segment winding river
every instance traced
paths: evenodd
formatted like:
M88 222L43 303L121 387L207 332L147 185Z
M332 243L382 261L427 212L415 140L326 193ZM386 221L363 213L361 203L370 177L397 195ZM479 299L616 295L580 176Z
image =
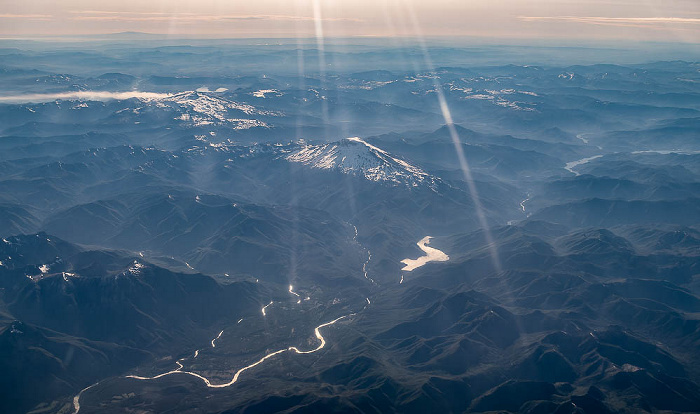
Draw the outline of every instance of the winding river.
M291 346L277 350L266 355L254 362L236 371L230 381L220 384L214 384L209 379L202 375L195 372L183 370L184 366L181 362L188 358L181 358L176 361L177 368L173 370L150 377L131 375L124 377L143 381L156 380L171 375L188 375L202 380L205 385L210 388L224 388L229 387L236 383L242 373L261 364L265 361L277 355L287 352L292 352L296 354L309 354L314 353L324 348L326 344L326 340L321 333L321 329L333 325L342 320L356 315L358 313L354 312L349 314L341 316L331 321L318 325L314 330L315 336L319 342L318 346L309 350L301 350L295 346ZM74 414L77 414L80 409L80 399L83 393L93 387L99 384L99 382L83 389L73 400L74 410ZM371 259L371 254L368 250L368 259L364 264L362 270L366 279L372 282L375 282L367 275L367 265ZM289 293L297 297L297 303L301 303L301 296L293 290L293 285L289 285L288 289ZM216 347L216 341L223 335L223 329L211 342L212 349ZM266 309L275 302L270 301L267 305L263 306L261 310L263 317L266 316ZM427 247L422 249L430 254L427 249L438 252L446 257L443 253L436 249ZM367 303L362 310L367 308L371 303L370 299L366 298ZM197 358L200 350L196 350L193 358ZM426 245L429 241L429 237L424 239ZM237 323L241 323L244 319L240 318ZM355 240L357 236L357 230L355 227ZM308 295L305 300L309 300Z
M238 370L230 381L222 384L214 384L207 378L197 373L189 371L182 371L183 366L177 360L178 368L152 377L147 377L131 375L125 377L139 380L155 380L169 375L182 374L192 376L202 380L208 388L223 388L228 387L236 383L242 373L262 363L268 359L285 352L293 352L297 354L309 354L314 353L325 347L326 343L325 339L321 334L320 329L334 324L341 320L354 316L357 313L351 313L322 324L316 327L314 331L316 337L320 342L316 348L309 350L303 351L294 346L281 349L266 355L255 362ZM79 403L76 407L76 413L79 409ZM79 401L79 394L75 399Z

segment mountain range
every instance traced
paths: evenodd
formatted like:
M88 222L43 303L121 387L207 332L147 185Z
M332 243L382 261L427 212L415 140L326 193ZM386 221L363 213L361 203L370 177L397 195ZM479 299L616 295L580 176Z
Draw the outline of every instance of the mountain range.
M695 61L620 62L609 50L597 49L608 61L582 62L588 51L539 49L438 47L432 50L437 67L407 65L406 56L422 56L422 50L375 43L328 44L327 68L318 71L319 50L303 40L264 47L235 43L178 45L156 37L140 42L129 37L48 50L45 45L21 42L0 50L0 260L0 409L3 413L121 413L125 412L284 413L342 412L365 413L690 413L700 411L700 164L699 160L700 74Z

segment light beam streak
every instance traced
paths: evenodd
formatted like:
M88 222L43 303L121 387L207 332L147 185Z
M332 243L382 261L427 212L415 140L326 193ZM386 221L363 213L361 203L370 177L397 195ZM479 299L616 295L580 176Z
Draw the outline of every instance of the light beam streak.
M442 114L457 155L458 160L474 204L475 210L480 226L483 230L487 245L491 255L495 270L500 273L502 268L497 248L493 239L475 183L467 160L462 145L459 135L454 124L452 115L444 94L441 83L438 77L434 76L433 81ZM415 30L418 35L418 39L425 61L427 67L430 72L435 72L435 67L430 55L411 2L406 2L411 20Z

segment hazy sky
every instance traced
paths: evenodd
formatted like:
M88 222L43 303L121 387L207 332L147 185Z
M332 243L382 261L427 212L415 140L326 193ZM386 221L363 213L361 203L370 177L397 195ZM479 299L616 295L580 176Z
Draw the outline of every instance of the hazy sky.
M383 0L111 0L30 0L20 1L0 0L0 36L99 34L132 31L177 35L192 35L222 37L309 36L320 34L327 36L478 36L503 38L608 39L675 41L700 43L700 0Z

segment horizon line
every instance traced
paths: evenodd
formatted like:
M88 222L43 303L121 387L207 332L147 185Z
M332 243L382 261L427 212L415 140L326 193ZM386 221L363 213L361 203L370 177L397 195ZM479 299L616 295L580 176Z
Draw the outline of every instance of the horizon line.
M110 40L117 41L134 40L127 37L154 37L150 40L162 41L173 40L296 40L316 40L316 35L312 33L287 33L273 34L253 33L234 36L229 36L221 34L163 33L158 33L135 31L123 31L119 32L62 34L58 35L40 34L14 34L0 33L0 40L48 40L65 41L82 39L89 40ZM326 40L393 39L413 39L446 40L450 39L459 40L470 39L488 41L505 41L511 43L543 42L550 43L574 43L595 44L616 43L623 42L629 44L653 44L666 45L670 44L687 45L700 45L700 41L673 40L656 40L613 38L606 38L548 37L487 36L473 35L458 35L436 34L424 36L410 35L397 35L370 34L366 35L332 35L326 36Z

